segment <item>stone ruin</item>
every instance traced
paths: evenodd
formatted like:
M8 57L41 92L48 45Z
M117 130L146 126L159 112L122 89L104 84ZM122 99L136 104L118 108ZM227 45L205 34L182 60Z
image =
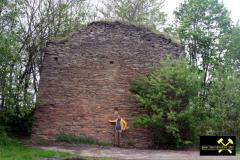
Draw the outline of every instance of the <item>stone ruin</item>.
M32 141L47 140L54 140L57 135L61 134L76 135L76 136L83 135L94 138L98 140L112 142L114 130L107 120L113 119L113 108L118 106L121 116L128 122L129 128L123 136L122 145L127 146L131 145L137 147L149 147L151 143L148 130L141 128L134 128L132 123L135 116L142 112L137 103L135 98L129 89L131 81L137 79L141 74L148 75L153 69L159 65L159 61L167 54L178 56L182 53L182 46L176 43L162 35L152 32L146 28L125 24L118 22L94 22L77 32L64 39L52 41L48 42L46 50L42 69L40 74L41 76L38 96L37 97L37 106L34 117L34 121L32 131Z

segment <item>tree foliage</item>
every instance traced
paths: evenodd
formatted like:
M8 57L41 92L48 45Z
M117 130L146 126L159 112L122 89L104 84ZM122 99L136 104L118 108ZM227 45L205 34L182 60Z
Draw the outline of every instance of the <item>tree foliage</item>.
M113 0L105 0L104 2L103 0L104 7L98 10L102 13L105 19L112 20L117 20L134 24L139 25L143 25L148 27L152 29L158 29L163 27L161 26L165 23L166 19L166 14L161 10L164 1L162 0L121 0L117 1Z
M239 99L240 91L240 73L238 69L230 64L225 64L220 66L219 65L218 69L214 71L213 75L214 77L211 88L209 92L209 105L208 110L212 117L211 117L209 122L208 124L212 127L211 130L219 130L224 132L224 134L232 135L236 135L239 140L240 126L239 127L240 119L240 97Z
M90 20L90 15L88 15L88 5L85 1L77 0L67 1L69 0L43 0L39 1L25 0L1 0L0 3L0 113L0 123L13 127L7 127L13 129L19 129L26 128L25 132L29 133L28 124L23 124L31 118L32 112L35 106L36 93L38 90L38 85L40 76L39 74L44 55L44 49L48 40L55 37L64 36L71 32L80 28L87 22L87 16Z
M177 31L179 35L179 37L185 45L187 54L190 56L190 60L191 64L197 66L199 62L198 61L200 57L202 61L201 67L206 68L211 63L211 59L217 57L222 53L217 52L219 47L219 40L225 33L229 31L231 22L229 15L229 13L225 8L223 4L218 2L218 0L187 0L181 4L174 13L176 18Z
M202 71L202 89L201 93L202 101L202 105L206 104L208 100L208 93L212 76L211 77L212 73L217 65L223 61L224 50L222 49L220 41L224 35L230 31L231 27L231 21L228 10L224 7L223 3L221 3L217 0L187 0L179 6L175 12L176 22L176 30L178 34L180 39L185 47L185 52L189 59L190 64L199 67Z
M197 69L190 67L184 59L173 59L169 58L160 62L160 67L153 72L151 74L149 77L143 77L133 83L132 90L141 106L145 110L145 114L141 115L134 121L137 126L143 126L148 128L152 131L153 135L152 134L153 142L157 145L164 143L175 144L179 145L184 144L190 143L192 139L191 135L190 126L191 115L189 115L189 111L197 96L200 86L200 76Z
M144 113L135 118L135 127L145 127L151 130L152 140L155 146L160 146L164 144L168 145L173 144L177 146L195 144L199 143L199 136L204 135L220 135L224 134L229 135L236 135L239 139L240 128L239 126L240 120L239 116L240 112L240 101L239 97L240 93L240 72L231 65L222 64L218 69L213 72L213 79L208 94L209 99L205 105L202 105L199 94L201 91L201 74L199 69L188 64L188 61L180 59L168 59L161 61L159 68L154 71L147 77L142 77L135 81L134 82L131 89L144 112Z
M221 47L225 54L224 53L224 58L226 62L226 63L230 63L233 64L238 67L240 66L240 28L239 24L237 24L231 28L231 30L220 39L220 43Z

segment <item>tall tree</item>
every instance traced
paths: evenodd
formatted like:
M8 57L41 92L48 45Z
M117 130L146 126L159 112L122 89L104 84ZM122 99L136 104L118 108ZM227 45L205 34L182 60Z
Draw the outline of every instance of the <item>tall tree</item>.
M203 72L203 78L202 83L203 91L202 93L203 101L206 101L207 89L208 81L211 76L211 72L214 68L214 65L219 62L222 57L223 53L219 46L221 37L229 31L231 24L231 20L229 16L229 13L222 3L217 0L185 0L177 9L174 13L176 18L176 29L180 39L185 47L186 55L189 57L190 63L200 68Z
M165 22L166 20L166 14L162 11L162 7L164 2L164 0L121 0L117 1L113 0L105 0L103 1L104 7L98 10L103 14L103 15L105 19L110 20L117 20L125 22L127 22L139 25L143 25L148 27L152 29L160 29Z
M240 68L240 25L238 24L237 24L231 28L230 32L223 37L222 38L220 41L221 47L222 49L225 53L224 57L226 61L226 63L230 63L236 65L234 66Z
M17 25L17 16L20 12L20 7L19 7L17 2L15 1L2 0L1 2L0 0L0 101L0 108L4 108L6 106L11 107L13 106L14 98L16 98L16 94L15 93L17 92L16 83L18 76L19 69L18 67L20 63L20 57L18 53L17 55L16 49L18 45L16 41L16 33L17 33L15 29Z
M19 53L24 56L26 62L23 67L24 68L20 82L22 82L26 77L30 75L32 80L33 80L34 90L37 91L38 83L37 77L39 77L38 73L41 68L43 57L45 45L47 41L51 38L64 36L71 32L80 28L86 23L86 19L88 12L88 6L86 2L77 0L70 1L66 0L60 0L56 1L50 0L35 1L27 0L22 0L22 14L18 14L18 30L20 31L18 34L18 40L21 44L21 48L19 49Z
M21 0L0 0L0 114L4 111L6 123L10 123L14 125L12 128L22 128L22 118L31 114L35 105L35 95L38 90L39 74L44 55L44 50L46 43L49 39L64 36L71 32L80 29L87 21L88 13L88 2L81 0ZM0 123L2 119L0 115Z

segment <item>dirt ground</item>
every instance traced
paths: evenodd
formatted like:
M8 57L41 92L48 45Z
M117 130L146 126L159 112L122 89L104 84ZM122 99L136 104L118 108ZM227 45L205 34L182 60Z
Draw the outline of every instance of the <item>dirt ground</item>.
M95 157L110 157L114 160L240 160L240 155L234 156L200 156L198 151L185 151L163 150L158 150L136 149L128 149L112 147L102 147L82 146L34 146L36 147L48 150L54 150L71 152L79 154L82 156Z

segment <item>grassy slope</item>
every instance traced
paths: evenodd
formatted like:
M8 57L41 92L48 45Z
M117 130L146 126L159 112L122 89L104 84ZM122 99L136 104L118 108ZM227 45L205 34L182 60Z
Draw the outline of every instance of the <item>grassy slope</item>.
M18 140L13 140L7 137L0 137L0 160L39 160L46 157L50 158L51 157L80 157L77 155L65 152L51 151L44 150L40 149L32 148L24 146L17 141ZM84 160L112 160L108 158L95 158L85 157L81 159Z
M10 143L12 144L0 145L0 159L3 160L39 160L40 158L47 157L69 157L74 156L70 153L59 152L53 151L47 151L39 149L29 148L28 148L17 143Z

